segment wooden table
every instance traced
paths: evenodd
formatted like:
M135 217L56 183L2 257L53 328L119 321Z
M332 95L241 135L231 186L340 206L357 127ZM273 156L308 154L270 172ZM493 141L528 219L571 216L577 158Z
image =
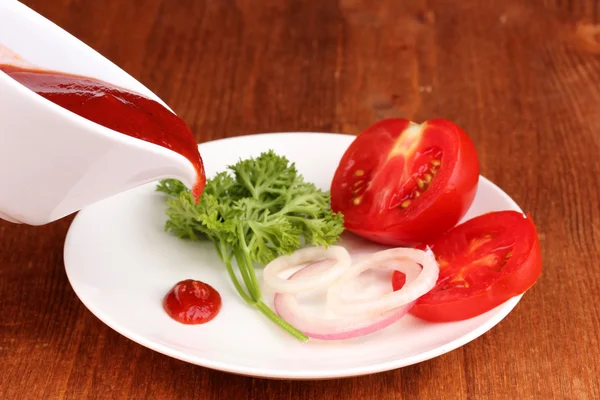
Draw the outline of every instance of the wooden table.
M0 399L168 398L231 399L600 399L600 205L600 4L590 0L396 1L186 0L105 1L26 0L30 6L100 51L153 90L184 118L201 141L260 132L301 130L356 133L386 115L401 115L419 121L439 116L457 122L473 137L481 157L482 173L507 191L526 211L531 212L538 226L544 258L544 275L506 320L474 342L438 358L395 371L351 379L314 382L273 381L241 377L198 367L158 354L132 342L103 325L77 299L67 281L63 266L63 242L72 217L38 228L0 222Z

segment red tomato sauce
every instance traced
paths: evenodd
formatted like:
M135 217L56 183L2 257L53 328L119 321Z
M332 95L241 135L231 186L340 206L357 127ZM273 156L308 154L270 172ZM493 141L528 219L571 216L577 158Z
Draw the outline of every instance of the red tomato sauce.
M180 323L187 324L202 324L210 321L219 313L222 303L220 294L213 288L209 285L196 280L188 279L178 283L168 292L163 301L163 307L169 316Z
M29 89L58 105L80 116L105 127L129 136L143 140L167 148L184 156L193 164L197 174L196 183L193 189L197 201L204 188L206 181L203 163L193 134L184 121L159 103L135 93L95 79L57 72L22 68L9 65L0 65L0 70Z

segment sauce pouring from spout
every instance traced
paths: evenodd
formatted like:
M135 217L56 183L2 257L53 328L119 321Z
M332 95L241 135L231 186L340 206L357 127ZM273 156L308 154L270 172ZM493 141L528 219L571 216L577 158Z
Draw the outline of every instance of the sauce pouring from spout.
M197 202L201 195L206 181L203 162L191 130L161 99L122 69L58 26L18 1L0 0L0 219L31 225L47 224L115 195L145 184L168 178L178 179L193 191Z
M157 102L141 95L95 79L52 71L24 68L6 64L0 64L0 70L13 79L44 98L88 120L120 133L170 149L186 157L193 165L197 175L195 184L192 190L197 202L206 184L204 166L194 136L183 120Z

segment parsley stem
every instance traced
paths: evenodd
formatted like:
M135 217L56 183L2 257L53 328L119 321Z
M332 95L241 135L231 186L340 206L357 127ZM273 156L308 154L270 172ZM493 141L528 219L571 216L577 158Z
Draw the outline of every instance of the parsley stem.
M226 266L229 275L237 291L244 300L250 305L255 306L256 302L245 292L240 283L235 273L231 264L231 256L227 255L227 251L224 244L222 239L219 244L220 248L217 248L218 252Z
M261 301L256 304L257 309L260 311L273 322L299 340L303 342L308 341L308 337L302 332L297 329L281 318L262 301Z
M253 264L247 244L245 239L245 235L244 230L240 223L238 226L238 232L240 239L240 243L246 263L246 267L249 272L251 281L252 281L252 286L256 289L257 295L256 300L259 300L261 298L260 287L256 275Z
M250 295L254 301L260 301L261 295L257 284L255 285L247 268L243 254L239 250L234 252L235 258L239 269L241 273L242 277Z

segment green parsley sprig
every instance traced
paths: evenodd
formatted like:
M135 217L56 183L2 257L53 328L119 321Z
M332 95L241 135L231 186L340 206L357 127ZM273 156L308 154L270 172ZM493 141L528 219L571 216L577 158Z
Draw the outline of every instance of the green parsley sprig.
M328 246L336 242L343 231L343 215L331 211L329 193L316 188L314 184L305 182L293 163L269 150L258 157L242 160L208 180L198 205L192 194L181 182L171 179L161 181L157 190L167 195L167 220L165 229L183 239L196 240L202 239L212 241L237 291L244 300L292 335L304 342L309 338L282 319L264 303L254 268L256 264L266 264L281 255L290 254L306 244ZM234 259L241 277L241 282L233 268Z

